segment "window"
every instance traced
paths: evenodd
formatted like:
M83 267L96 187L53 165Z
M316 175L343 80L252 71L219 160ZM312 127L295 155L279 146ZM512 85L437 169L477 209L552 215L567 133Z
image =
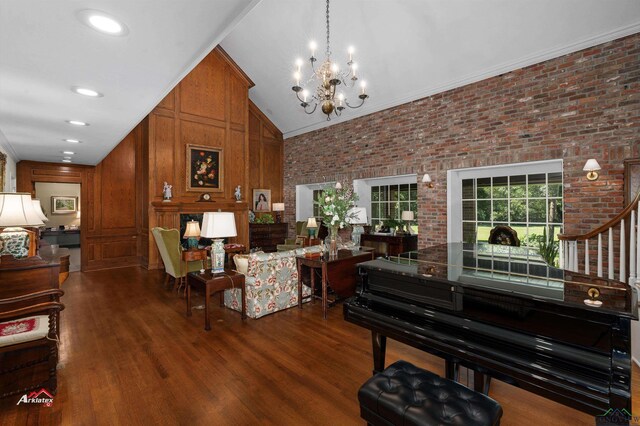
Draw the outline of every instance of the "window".
M492 228L498 225L506 225L516 230L522 246L537 247L537 238L542 236L545 229L557 239L557 234L561 232L563 221L563 192L561 163L555 162L555 167L536 167L532 165L507 170L500 167L481 169L473 176L466 177L461 172L460 181L461 191L459 195L462 215L457 215L461 223L461 233L459 241L468 242L487 242ZM456 204L454 197L452 197L452 204Z
M397 184L389 185L371 186L371 224L374 226L380 224L388 219L395 219L400 221L402 211L413 211L415 219L417 216L417 183L409 184ZM417 233L418 229L416 221L411 226L412 233Z
M316 218L321 218L322 214L320 207L318 202L323 191L322 189L316 189L318 190L313 190L313 216Z

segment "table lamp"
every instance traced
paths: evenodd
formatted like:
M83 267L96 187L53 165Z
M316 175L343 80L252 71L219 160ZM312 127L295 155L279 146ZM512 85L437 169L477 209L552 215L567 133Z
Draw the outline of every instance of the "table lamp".
M353 225L352 233L351 237L352 241L355 245L359 246L360 244L361 235L364 233L364 229L363 225L366 225L368 220L367 215L366 208L362 207L353 207L348 211L347 216L347 223Z
M213 242L211 251L212 261L212 273L220 273L224 272L224 263L225 253L224 249L223 238L230 237L235 237L237 234L234 215L232 212L205 212L203 215L203 224L200 236L204 238L212 238Z
M405 226L408 234L411 235L410 225L411 223L414 219L414 212L412 211L402 211L401 215L401 219L405 222Z
M315 233L318 226L315 217L309 217L308 220L307 225L307 229L309 233L309 238L312 239L315 237Z
M187 239L188 248L191 250L197 249L198 245L198 240L200 236L200 227L198 222L194 220L187 222L185 232L183 236L184 239Z
M273 204L272 208L275 213L276 211L276 223L281 223L282 219L281 214L285 209L285 204L283 203L273 203Z
M32 199L33 208L38 216L43 222L47 222L49 220L44 213L42 209L41 204L39 199Z
M38 227L44 225L35 208L29 193L0 193L0 227L23 227L21 226Z

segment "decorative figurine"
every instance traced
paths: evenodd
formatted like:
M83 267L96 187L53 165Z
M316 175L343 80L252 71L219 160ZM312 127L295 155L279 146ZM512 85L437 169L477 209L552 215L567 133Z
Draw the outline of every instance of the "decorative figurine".
M255 213L251 210L249 210L249 223L254 223L256 218L256 217Z
M172 197L172 185L170 185L166 182L164 182L163 191L163 202L170 202Z
M241 202L241 196L242 198L241 191L241 187L239 184L235 189L234 195L236 200L236 202Z

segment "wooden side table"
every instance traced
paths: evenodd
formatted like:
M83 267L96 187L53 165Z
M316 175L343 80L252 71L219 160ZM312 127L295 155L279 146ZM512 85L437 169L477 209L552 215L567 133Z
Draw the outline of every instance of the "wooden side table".
M230 269L225 269L224 273L212 274L210 270L206 270L204 273L196 272L187 273L186 297L187 301L187 316L192 316L191 307L191 287L196 286L204 289L205 299L205 330L209 331L211 328L209 314L210 296L215 293L234 288L240 288L242 304L241 317L243 321L246 317L245 276ZM223 298L221 298L221 307L222 305Z
M188 267L188 262L193 261L199 261L199 260L203 262L203 269L207 258L208 253L206 249L189 249L191 250L182 251L182 257L181 270L184 271L184 275L180 278L180 282L178 286L178 290L182 285L186 285L187 281Z

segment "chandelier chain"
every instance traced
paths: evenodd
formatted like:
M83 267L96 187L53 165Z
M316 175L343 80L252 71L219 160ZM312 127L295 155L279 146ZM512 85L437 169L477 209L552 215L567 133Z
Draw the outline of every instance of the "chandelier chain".
M326 0L326 56L330 56L330 27L329 8L329 0Z

